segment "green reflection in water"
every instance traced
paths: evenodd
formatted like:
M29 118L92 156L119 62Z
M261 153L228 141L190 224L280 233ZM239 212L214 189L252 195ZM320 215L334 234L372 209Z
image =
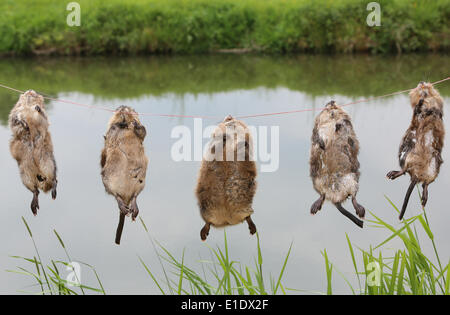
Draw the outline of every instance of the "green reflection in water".
M413 87L421 80L434 81L447 77L450 66L450 56L446 55L427 54L422 55L387 56L311 55L281 56L247 55L207 55L185 56L161 56L114 58L108 57L86 58L52 58L4 59L0 60L0 83L8 85L22 90L33 89L46 94L55 95L62 92L81 92L105 99L120 98L131 98L146 95L160 96L169 92L182 97L185 93L214 93L239 89L270 88L283 87L315 96L338 94L353 97L375 96ZM0 123L5 124L10 110L18 98L17 93L0 89ZM445 83L437 87L444 96L450 95L450 84Z

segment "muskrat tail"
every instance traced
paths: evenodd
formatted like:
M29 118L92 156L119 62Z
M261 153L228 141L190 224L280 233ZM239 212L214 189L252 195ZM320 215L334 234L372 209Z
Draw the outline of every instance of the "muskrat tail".
M359 227L362 228L363 228L364 222L352 214L344 208L342 206L340 203L336 203L335 205L338 210L345 216L348 218Z
M125 221L125 213L124 215L121 211L120 214L118 226L116 232L115 244L120 245L121 238L124 225Z
M400 215L399 216L399 220L402 220L406 210L410 197L411 194L416 184L417 184L416 181L412 180L410 186L409 186L405 196L403 205L401 211Z

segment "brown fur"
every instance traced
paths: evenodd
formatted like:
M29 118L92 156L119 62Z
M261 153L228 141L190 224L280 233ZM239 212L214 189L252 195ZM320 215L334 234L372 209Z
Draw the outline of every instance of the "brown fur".
M207 153L203 159L199 174L196 192L201 215L206 224L200 236L204 241L209 231L209 225L220 227L237 224L247 220L252 235L257 231L250 217L253 213L252 203L256 188L256 165L252 158L253 142L249 131L246 125L240 121L228 116L214 131ZM238 152L244 152L244 156L239 161ZM226 133L226 128L230 128L231 132ZM226 158L228 153L232 160Z
M425 206L428 196L427 186L436 179L440 171L440 167L443 162L441 155L445 133L442 117L443 115L443 101L437 90L430 83L420 82L417 87L410 92L410 100L413 111L413 115L410 125L402 139L399 150L399 163L402 171L390 171L387 176L392 180L406 173L410 174L411 180L411 184L405 199L400 216L402 218L406 209L410 194L415 185L419 183L423 183L424 192L422 196L422 205Z
M313 181L313 185L315 189L321 196L313 205L310 212L315 215L321 208L324 200L330 200L333 204L338 205L351 196L357 214L362 218L365 214L364 208L356 203L356 195L359 187L358 185L360 173L359 170L360 165L358 159L359 147L359 143L353 128L350 117L341 107L337 106L335 102L331 100L325 108L316 118L312 136L312 140L310 156L310 175ZM362 226L362 221L351 219L356 223Z
M21 178L24 185L34 194L31 208L34 215L36 215L39 208L38 195L40 190L46 193L52 190L52 199L56 198L56 189L57 185L56 172L57 171L54 156L51 136L48 130L49 124L45 109L45 105L43 97L32 90L23 93L9 115L9 125L12 132L12 138L10 142L10 150L13 157L18 163Z
M120 245L120 240L125 216L131 214L133 222L137 216L139 211L136 201L137 197L144 188L148 161L147 157L144 150L143 141L146 135L146 128L141 124L135 111L128 107L120 106L110 120L107 132L105 138L105 145L101 154L101 175L107 193L113 195L116 199L118 203L120 211L120 220L116 235L116 243Z

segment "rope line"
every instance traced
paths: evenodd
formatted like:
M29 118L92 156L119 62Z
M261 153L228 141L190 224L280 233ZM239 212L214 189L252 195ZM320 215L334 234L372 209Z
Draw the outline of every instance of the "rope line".
M236 117L242 119L249 118L266 116L281 115L295 113L313 111L323 110L325 108L323 107L319 108L313 108L289 111L270 113L251 115L242 116ZM408 92L409 92L414 89L407 89L405 90L399 91L379 96L371 97L372 98L363 99L348 103L342 105L338 104L338 105L342 107L370 101L386 97L391 96L402 94ZM441 83L445 81L450 80L450 76L446 78L432 83L432 85L435 85Z
M277 112L265 113L249 115L236 116L237 119L241 119L261 117L270 116L290 114L304 112L308 112L321 110L325 109L322 107L320 108L309 108L296 110ZM221 119L224 117L214 116L191 115L163 114L141 112L136 115L143 116L163 117L180 118L188 118L217 119ZM103 106L89 105L68 100L42 95L44 99L50 100L56 102L65 103L82 107L93 109L97 109L107 111L113 113L117 111ZM404 93L409 92L413 89L407 89L405 90L399 91L383 95L355 101L341 105L341 107L353 105L378 99L390 96L398 95ZM25 93L25 91L19 90L0 83L0 87L13 91L20 93ZM431 84L434 85L441 83L445 81L450 80L450 77L448 77Z

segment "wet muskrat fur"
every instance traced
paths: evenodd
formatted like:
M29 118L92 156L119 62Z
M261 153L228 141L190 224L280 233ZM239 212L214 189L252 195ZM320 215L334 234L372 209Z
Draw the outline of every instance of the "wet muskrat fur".
M211 226L220 227L237 224L246 220L251 234L256 233L256 227L251 218L253 212L252 203L256 188L256 165L252 158L253 144L248 127L240 121L228 116L218 125L213 134L200 168L196 192L201 215L205 223L200 234L202 240L206 240Z
M405 213L410 196L416 184L422 183L423 190L421 203L425 206L428 199L428 185L436 179L440 171L440 167L443 162L441 154L444 140L445 132L442 118L443 116L443 101L437 90L433 88L431 83L420 82L417 87L410 92L410 100L413 111L413 115L410 125L402 139L399 149L399 162L401 169L400 171L392 171L387 174L388 179L393 180L406 173L410 174L411 182L405 196L404 201L399 218L401 220Z
M21 95L9 116L9 125L12 132L12 138L10 142L10 150L13 157L17 162L19 167L21 179L26 188L30 190L33 194L31 206L32 213L36 215L39 208L39 201L38 196L40 191L47 192L51 191L52 198L56 200L57 192L57 181L56 174L57 170L54 156L51 136L48 129L49 125L43 97L31 89Z
M105 138L105 144L101 154L101 176L107 193L113 195L117 201L120 212L119 222L115 240L116 244L120 244L121 237L124 224L125 216L131 215L133 222L139 213L139 209L136 201L139 194L144 189L148 160L144 150L143 142L146 135L146 129L140 122L136 113L131 107L121 106L116 111L110 120Z
M315 190L320 194L320 198L311 206L311 214L316 214L321 208L325 200L331 201L339 211L360 227L363 228L363 221L359 219L342 207L341 203L349 197L352 197L352 202L357 214L360 218L364 218L366 209L357 203L356 196L359 186L358 184L360 175L359 170L360 165L357 157L359 152L359 143L352 126L351 119L347 113L332 100L326 106L324 110L316 117L313 131L310 158L310 175L312 179Z

